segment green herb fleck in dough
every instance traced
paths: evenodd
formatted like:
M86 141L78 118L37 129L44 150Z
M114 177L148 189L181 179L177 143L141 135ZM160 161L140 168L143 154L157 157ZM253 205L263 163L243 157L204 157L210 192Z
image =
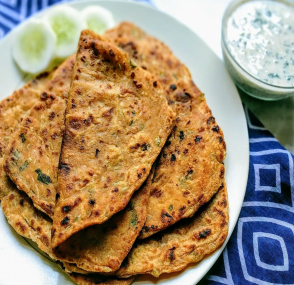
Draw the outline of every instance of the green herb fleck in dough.
M25 160L24 164L21 166L19 168L20 171L24 171L27 167L29 163L28 160Z
M173 73L174 74L172 74L175 79L178 79L177 75Z
M160 76L163 77L165 76L165 72L161 72Z
M170 205L168 209L171 211L172 209L173 211L173 205Z
M130 61L130 64L131 68L136 68L137 66L134 62L133 63L131 59Z
M40 169L36 169L35 172L38 174L37 179L41 182L47 185L51 184L52 182L50 177L43 173L42 172Z
M137 220L137 213L134 211L132 211L131 222L130 223L132 227L135 227L136 226L138 221Z
M134 121L132 119L129 125L131 125L129 126L133 125Z
M20 154L17 148L14 152L13 150L12 156L12 160L14 165L17 165L19 158L19 154Z
M179 180L180 185L185 188L186 186L186 184L187 180L191 180L193 175L193 171L194 170L190 169L185 177L180 177Z
M153 269L152 275L155 277L159 277L159 274L157 270L155 269Z
M81 217L81 215L78 215L75 219L74 221L78 221Z
M19 136L21 139L23 144L26 140L25 135L23 133Z
M134 111L132 111L132 114L135 115L137 113Z
M118 63L119 70L122 71L121 65L119 64Z
M160 136L158 139L157 137L157 141L156 145L159 146L160 146L161 140Z

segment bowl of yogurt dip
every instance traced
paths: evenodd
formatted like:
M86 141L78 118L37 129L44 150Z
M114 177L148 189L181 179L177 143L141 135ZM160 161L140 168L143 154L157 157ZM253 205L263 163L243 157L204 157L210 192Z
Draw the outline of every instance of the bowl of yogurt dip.
M254 97L265 100L279 100L294 95L294 3L286 0L234 0L227 8L224 15L222 23L222 49L225 65L236 85L248 94Z

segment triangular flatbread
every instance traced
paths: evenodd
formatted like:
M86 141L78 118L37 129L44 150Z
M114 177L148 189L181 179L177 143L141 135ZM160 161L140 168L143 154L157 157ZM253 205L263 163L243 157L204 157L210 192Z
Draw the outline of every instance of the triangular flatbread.
M4 170L19 189L27 193L34 203L37 208L53 218L56 196L57 179L59 159L64 129L64 121L66 105L66 99L68 95L72 74L75 56L72 56L59 66L55 72L52 79L48 82L42 91L38 100L27 115L23 119L19 126L11 136L10 143L6 151L5 156Z
M23 119L27 114L35 103L38 101L41 93L50 79L52 78L54 71L50 72L46 72L41 74L36 78L31 80L25 85L21 88L15 91L14 91L12 95L2 100L0 104L0 200L8 194L11 189L13 189L12 185L10 180L6 174L3 169L4 161L4 154L7 147L16 127L20 124Z
M174 121L174 113L168 106L163 90L160 85L155 84L155 78L147 72L133 64L128 55L112 44L107 42L91 31L83 31L80 37L72 84L70 89L66 119L66 129L60 162L60 169L58 181L58 198L54 214L52 234L52 244L54 248L63 242L75 233L92 225L104 223L116 213L126 207L132 195L142 184L147 177L154 162L166 140L172 128Z
M177 115L176 123L172 132L154 166L154 176L149 176L150 184L150 197L147 212L147 219L140 237L145 238L164 229L182 219L192 216L203 204L208 202L217 191L221 184L224 176L224 167L223 163L226 153L226 147L223 134L206 102L204 94L196 87L186 66L177 59L169 48L162 42L146 33L131 23L125 22L105 33L105 37L127 52L135 63L155 75L166 91L170 107L174 110Z

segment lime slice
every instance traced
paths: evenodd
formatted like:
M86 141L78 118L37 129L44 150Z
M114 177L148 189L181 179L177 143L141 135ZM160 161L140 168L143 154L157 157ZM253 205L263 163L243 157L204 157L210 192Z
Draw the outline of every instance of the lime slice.
M50 10L47 15L46 19L53 30L57 38L56 44L55 53L57 57L66 57L72 54L77 51L77 46L81 31L86 28L86 24L84 20L76 9L68 6L60 6Z
M49 64L54 55L56 39L56 37L49 25L40 20L35 19L31 19L19 28L13 43L13 57L15 61L18 65L23 71L35 74L40 72L44 70Z
M89 29L99 34L105 33L103 32L108 29L114 27L115 23L113 16L110 11L106 10L106 9L99 6L89 6L82 11L82 15L87 24L88 29Z

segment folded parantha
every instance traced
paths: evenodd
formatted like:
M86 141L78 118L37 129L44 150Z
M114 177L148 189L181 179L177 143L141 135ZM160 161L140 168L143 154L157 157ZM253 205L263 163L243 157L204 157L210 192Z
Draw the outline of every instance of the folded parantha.
M3 212L7 219L9 223L15 230L20 235L30 239L35 242L42 251L46 253L51 257L52 256L51 243L51 236L52 220L46 215L42 212L38 210L34 207L32 202L25 192L18 190L14 185L14 190L11 190L6 197L2 199L1 205Z
M126 279L122 279L115 277L107 277L100 275L96 274L92 274L86 275L75 273L69 273L68 275L76 284L81 285L91 285L95 284L104 285L128 285L132 283L134 281L135 277L131 277Z
M51 78L53 74L53 70L52 72L47 72L40 75L36 78L30 81L20 89L14 91L12 95L2 100L0 104L0 200L12 189L10 180L7 176L3 169L4 160L4 156L5 150L9 143L9 141L16 127L20 124L24 117L38 100L41 93L45 86Z
M20 190L26 192L33 201L35 207L42 211L52 218L55 204L56 196L57 179L59 159L64 129L64 121L66 105L66 99L68 95L72 75L74 59L73 55L57 68L52 78L46 85L42 91L39 99L34 105L26 117L25 116L19 126L11 136L10 143L6 151L4 169L5 171Z
M131 249L145 222L147 209L147 204L150 192L147 186L141 190L135 192L131 200L126 208L115 215L102 225L94 225L83 230L72 236L54 250L56 260L57 259L69 263L73 263L81 269L91 272L112 272L117 270Z
M43 213L35 208L31 200L24 192L17 190L14 185L14 190L10 191L9 194L4 197L1 204L3 212L5 215L10 225L15 229L17 233L24 237L28 238L37 243L38 247L50 257L54 259L52 255L51 240L51 235L52 221ZM126 279L120 279L116 277L107 277L96 274L85 275L83 274L72 272L66 272L64 265L61 262L57 261L57 263L69 276L77 285L90 285L94 284L109 285L130 285L134 279L134 277ZM71 270L80 271L77 267L73 265L70 265Z
M54 248L63 242L75 233L92 225L104 223L116 213L126 207L132 195L142 184L149 174L152 165L158 155L170 132L174 121L174 112L168 107L162 87L156 84L153 76L134 64L128 55L112 44L107 42L91 31L83 31L79 41L78 50L69 97L66 119L66 129L61 156L58 183L58 198L54 215L52 234L52 244Z
M180 220L191 216L216 193L223 180L224 174L224 168L223 161L225 157L226 149L222 130L217 124L206 102L204 95L196 86L192 80L189 70L173 54L167 46L155 38L148 35L133 24L125 22L105 33L106 37L128 53L136 65L140 66L153 74L166 90L169 104L177 115L176 124L160 155L155 164L154 175L147 178L151 181L150 191L151 195L149 201L147 213L147 219L140 237L145 238L164 229Z
M139 274L151 274L156 277L164 273L176 272L181 270L191 263L198 262L221 246L226 238L228 230L228 205L226 185L223 183L219 190L212 200L191 218L183 220L170 228L162 232L143 240L139 240L135 245L124 262L120 270L116 274L121 277L126 277Z

